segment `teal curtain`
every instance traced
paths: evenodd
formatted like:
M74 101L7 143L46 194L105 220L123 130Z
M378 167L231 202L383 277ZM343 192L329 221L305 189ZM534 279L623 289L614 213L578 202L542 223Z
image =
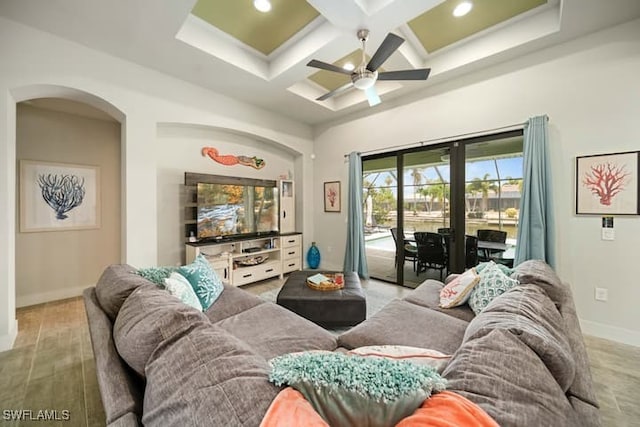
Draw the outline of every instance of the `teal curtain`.
M524 136L523 159L524 164L523 177L523 186L520 204L519 220L514 265L530 259L538 259L546 262L553 267L555 263L555 252L554 245L555 234L553 217L552 194L548 145L548 118L547 115L530 118L524 125Z
M349 154L349 173L348 194L347 215L348 219L346 248L344 264L344 272L356 272L363 278L368 278L368 269L365 248L364 235L363 208L362 167L361 157L360 153L353 152Z

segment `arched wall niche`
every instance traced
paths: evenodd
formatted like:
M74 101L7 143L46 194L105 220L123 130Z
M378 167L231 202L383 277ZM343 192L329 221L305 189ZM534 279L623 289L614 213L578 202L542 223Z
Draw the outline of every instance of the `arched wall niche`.
M97 95L81 89L58 85L48 84L33 84L11 88L8 92L6 98L7 102L6 106L4 142L0 148L0 158L4 170L0 179L0 200L6 207L0 215L1 231L0 235L6 236L3 243L0 243L0 307L0 352L11 348L17 334L17 325L15 313L16 305L15 235L17 226L16 219L16 175L17 171L16 146L16 111L18 103L41 98L59 98L84 103L102 111L121 123L122 130L121 147L126 146L126 139L124 130L126 123L126 116L124 112L103 96ZM125 221L122 221L122 228L121 241L124 248L126 236L124 229Z

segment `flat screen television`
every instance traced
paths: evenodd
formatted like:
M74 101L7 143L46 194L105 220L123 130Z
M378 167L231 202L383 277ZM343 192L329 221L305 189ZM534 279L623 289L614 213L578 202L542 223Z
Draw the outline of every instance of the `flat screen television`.
M237 185L206 183L197 183L197 240L202 241L214 239L271 234L279 232L279 206L278 187L272 187L249 185Z

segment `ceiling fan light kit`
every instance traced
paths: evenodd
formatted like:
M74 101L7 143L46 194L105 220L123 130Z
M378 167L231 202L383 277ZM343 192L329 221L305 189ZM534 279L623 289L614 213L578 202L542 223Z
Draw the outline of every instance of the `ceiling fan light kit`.
M365 51L369 33L368 29L361 29L357 31L357 36L362 44L362 61L359 66L349 69L346 64L342 67L316 60L312 60L306 65L308 66L351 76L351 82L321 96L316 99L318 101L323 101L331 97L345 92L353 88L364 91L370 106L378 105L381 101L375 87L376 80L427 80L430 70L430 68L384 72L378 73L378 69L399 47L404 41L404 39L392 33L387 34L385 39L368 62L366 60Z
M378 75L377 71L372 72L368 70L364 69L357 69L351 76L353 84L356 88L361 90L365 90L373 86L377 79Z

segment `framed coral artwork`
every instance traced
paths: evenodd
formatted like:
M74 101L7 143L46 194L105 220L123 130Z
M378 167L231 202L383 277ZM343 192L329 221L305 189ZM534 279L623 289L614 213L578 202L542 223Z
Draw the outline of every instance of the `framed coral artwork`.
M92 229L100 227L100 169L96 166L91 166L24 160L20 161L20 232L61 231L83 229Z
M334 181L330 182L324 182L324 212L340 212L341 208L340 204L341 202L340 185L340 181Z
M577 157L576 172L576 214L611 215L638 215L640 211L638 192L639 188L639 173L640 151L608 154L583 156Z

